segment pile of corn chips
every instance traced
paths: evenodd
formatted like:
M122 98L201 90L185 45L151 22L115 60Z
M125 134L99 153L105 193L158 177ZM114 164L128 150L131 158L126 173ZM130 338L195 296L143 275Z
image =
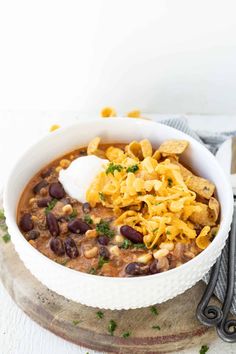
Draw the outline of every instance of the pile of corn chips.
M140 141L133 141L123 149L117 146L109 146L105 151L99 148L101 138L97 137L90 142L87 151L88 155L94 154L109 160L109 166L97 175L87 192L87 200L93 207L99 203L108 208L112 208L116 216L115 225L127 224L143 234L146 247L150 249L156 247L162 242L168 241L185 243L194 240L200 249L204 249L208 246L218 229L217 221L219 216L219 203L213 196L215 188L214 184L203 178L196 176L179 162L179 157L188 148L188 142L183 140L171 140L163 142L156 151L147 139Z

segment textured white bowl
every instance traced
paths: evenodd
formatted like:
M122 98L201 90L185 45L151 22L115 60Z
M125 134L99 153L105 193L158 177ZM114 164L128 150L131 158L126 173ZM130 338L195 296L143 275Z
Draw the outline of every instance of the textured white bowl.
M113 118L77 123L49 134L28 149L15 165L11 172L4 190L4 205L6 220L13 243L20 257L31 273L50 289L68 298L90 306L111 309L126 309L143 307L162 302L174 297L194 285L211 267L222 250L229 232L232 215L232 191L227 178L215 158L206 148L190 137L174 129L164 125L148 121L132 119ZM185 161L200 175L213 181L217 188L217 193L221 206L221 222L219 232L210 246L194 259L179 267L156 275L130 278L121 278L101 277L79 272L60 265L44 256L28 243L21 233L16 223L16 213L18 201L25 186L30 179L38 170L57 157L76 148L84 146L95 136L101 136L103 142L128 142L145 138L149 139L153 144L158 146L161 142L167 139L186 139L191 143L184 156Z

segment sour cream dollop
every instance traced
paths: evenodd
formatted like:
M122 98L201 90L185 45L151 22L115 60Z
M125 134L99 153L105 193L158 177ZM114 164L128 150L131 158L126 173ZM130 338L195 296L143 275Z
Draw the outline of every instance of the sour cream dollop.
M109 161L105 159L100 158L94 155L85 156L76 158L70 165L67 169L64 169L59 172L59 180L63 186L67 194L71 197L77 200L82 203L86 203L86 193L92 182L98 173L105 169Z

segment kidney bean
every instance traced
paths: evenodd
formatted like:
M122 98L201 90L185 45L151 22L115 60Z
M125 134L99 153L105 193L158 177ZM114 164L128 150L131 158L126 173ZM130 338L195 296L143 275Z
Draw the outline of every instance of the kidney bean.
M134 276L145 275L147 275L149 271L149 266L143 264L138 262L132 262L127 265L125 269L126 274Z
M149 266L149 269L151 274L155 274L160 272L160 268L158 262L158 260L154 260Z
M87 232L85 231L91 230L91 227L85 222L81 219L75 219L68 223L68 229L73 233L79 233L84 234Z
M52 183L49 187L49 193L53 198L60 199L64 198L65 194L65 192L63 186L58 182L56 183Z
M33 187L33 191L35 195L36 194L39 193L41 189L46 187L48 186L48 182L44 180L41 181Z
M20 227L22 231L27 232L28 232L33 229L34 225L33 220L32 222L32 217L30 213L25 213L21 218L19 224Z
M143 236L142 234L131 227L127 225L122 225L120 229L121 234L134 243L142 243L143 241Z
M108 245L108 244L110 240L110 238L108 236L102 235L97 238L99 239L97 239L99 244L104 245Z
M50 247L51 249L56 255L61 256L65 254L65 249L63 241L59 238L52 238L50 242Z
M50 169L47 169L43 171L42 171L40 176L43 178L45 178L49 176L50 176L50 175L52 172L52 168L48 168Z
M36 230L33 230L29 231L26 237L28 241L30 240L34 240L38 238L40 236L40 232Z
M79 254L78 249L75 242L72 238L68 237L65 241L64 243L65 247L66 254L71 258L73 259L78 257Z
M87 203L83 203L82 206L82 208L83 212L87 214L88 213L91 211L91 207L89 203L85 202Z
M37 206L41 208L42 207L47 207L49 203L50 203L52 199L51 197L46 197L48 198L45 198L37 200Z
M51 235L55 237L59 235L60 231L57 219L56 218L53 213L49 212L46 216L46 223L49 230L51 234Z
M108 249L105 247L100 247L99 253L101 257L105 258L103 259L108 259L110 258L110 254Z

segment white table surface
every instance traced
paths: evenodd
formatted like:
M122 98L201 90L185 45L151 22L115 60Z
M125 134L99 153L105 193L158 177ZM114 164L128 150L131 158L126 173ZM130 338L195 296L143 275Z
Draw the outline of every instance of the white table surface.
M91 350L74 345L58 337L46 330L42 328L34 322L21 311L12 300L0 282L0 354L87 354L96 354L96 352ZM0 187L2 187L8 171L21 152L31 144L41 135L47 133L49 128L52 124L57 123L63 126L69 124L76 119L88 119L88 117L80 117L78 113L73 111L66 112L58 111L44 112L46 111L2 111L0 114L0 145L1 167L0 182ZM194 129L216 131L222 131L236 129L236 116L186 116L189 121L190 126ZM210 347L208 354L231 354L236 353L236 344L227 344L217 339L212 343L207 343ZM199 346L180 352L184 354L190 354L199 353ZM160 119L167 116L157 115L151 116Z

